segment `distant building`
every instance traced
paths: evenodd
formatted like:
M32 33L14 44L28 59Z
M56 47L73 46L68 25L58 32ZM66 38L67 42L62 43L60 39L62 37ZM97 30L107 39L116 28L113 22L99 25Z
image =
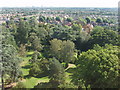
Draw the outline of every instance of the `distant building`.
M93 25L91 24L86 24L88 25L84 25L82 28L82 30L88 33L89 34L93 29Z

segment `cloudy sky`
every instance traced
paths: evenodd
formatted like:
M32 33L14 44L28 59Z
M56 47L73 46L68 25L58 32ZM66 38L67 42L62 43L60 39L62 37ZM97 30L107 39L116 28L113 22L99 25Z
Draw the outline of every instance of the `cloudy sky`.
M120 0L0 0L0 7L31 7L33 6L38 7L42 7L40 6L45 7L118 7L118 3Z

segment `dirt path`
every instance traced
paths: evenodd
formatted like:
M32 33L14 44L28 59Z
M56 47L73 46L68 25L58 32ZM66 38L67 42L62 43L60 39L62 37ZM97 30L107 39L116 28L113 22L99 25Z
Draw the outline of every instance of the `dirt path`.
M69 69L67 68L72 68L77 67L73 64L68 64L68 66L65 70Z

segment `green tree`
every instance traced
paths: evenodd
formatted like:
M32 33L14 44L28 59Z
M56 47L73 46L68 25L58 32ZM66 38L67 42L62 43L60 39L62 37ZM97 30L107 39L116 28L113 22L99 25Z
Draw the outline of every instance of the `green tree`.
M49 61L49 72L47 72L47 74L50 80L49 81L49 82L44 83L40 83L33 88L58 88L65 87L66 83L66 78L65 80L66 76L65 71L62 65L58 60L54 58L50 58Z
M8 44L9 45L3 44L2 45L2 73L4 81L4 82L9 83L17 81L18 79L21 75L20 66L19 67L20 59L17 55L17 51L16 50L12 45Z
M97 18L96 22L98 23L102 23L104 21L100 18Z
M51 17L47 17L46 20L47 23L51 23L49 22L53 19Z
M79 21L82 26L85 25L86 25L87 21L85 19L81 18L79 18Z
M96 29L91 32L91 36L89 40L89 43L90 47L93 47L94 44L99 44L100 46L104 46L105 44L109 44L118 45L119 44L118 41L118 33L116 31L110 30L104 30L100 29L102 30Z
M37 77L45 76L49 73L48 70L49 63L48 60L44 59L37 59L37 61L32 64L30 70L29 71L29 75Z
M28 24L27 28L30 27L32 29L37 27L38 25L37 19L34 17L30 17L29 21L28 19L29 26Z
M42 40L43 40L48 36L48 32L44 27L40 27L38 31L37 36ZM50 30L49 29L49 31L50 31Z
M55 19L57 20L55 21L61 21L61 19L58 15Z
M91 19L88 17L86 18L87 24L91 22Z
M73 80L77 85L82 87L82 84L84 84L87 88L89 84L91 88L118 88L119 81L118 78L120 77L119 74L119 62L118 53L120 53L118 50L118 47L116 46L109 45L105 45L105 47L101 47L98 45L96 45L93 50L89 50L86 52L82 52L80 56L78 57L78 61L76 62L76 66L77 66L73 76Z
M19 54L21 57L25 57L26 55L26 46L22 44L21 44L19 48Z
M72 22L73 18L70 17L66 19L68 22Z
M73 24L72 26L73 30L78 31L80 32L82 29L82 28L81 24Z
M41 54L39 53L41 52L35 51L34 52L32 56L32 59L28 60L31 62L29 63L33 63L37 62L37 60L42 58Z
M2 40L2 43L6 44L5 45L9 44L15 46L13 47L17 48L16 42L13 35L10 34L10 32L2 32L2 38L1 36Z
M68 41L63 41L55 39L54 39L50 41L51 46L50 47L50 53L53 57L57 58L60 62L65 62L66 63L74 61L75 47L74 43L72 41L66 40Z
M49 82L52 84L52 88L57 88L59 85L64 84L65 84L65 79L66 77L64 69L62 65L57 59L54 58L50 60L50 67L49 65L50 68L50 72L49 70L50 74L49 76L50 80Z
M40 40L36 34L34 33L30 33L29 40L31 44L32 49L39 51L43 50L42 49L42 46Z
M81 51L85 51L88 50L88 46L89 48L88 43L88 42L90 38L90 34L85 33L87 32L81 31L78 37L77 36L75 41L74 41L77 49Z
M108 19L103 19L104 24L105 23L108 23L109 22Z
M17 49L16 51L17 46L13 36L10 34L9 29L8 29L3 26L2 28L2 32L0 34L1 44L0 46L2 46L1 51L1 60L2 60L0 64L2 65L1 68L2 76L1 74L2 84L2 88L4 88L4 83L7 83L8 84L12 82L17 81L19 77L21 74L19 65L20 61L20 59L17 55Z
M31 67L29 73L30 75L40 77L41 75L45 75L44 76L48 73L49 67L49 61L46 59L42 57L41 53L40 53L37 51L36 50L32 56L32 59L29 60L30 64L31 62Z
M27 43L28 37L29 27L29 23L22 20L20 20L18 27L17 32L15 36L15 40L16 40L18 45Z
M39 22L45 22L45 17L43 16L39 16Z

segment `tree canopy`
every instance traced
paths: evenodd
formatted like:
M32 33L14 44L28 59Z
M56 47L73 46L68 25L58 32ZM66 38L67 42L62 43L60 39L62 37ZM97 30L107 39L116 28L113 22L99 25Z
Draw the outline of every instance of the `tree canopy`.
M77 66L73 76L74 76L73 79L74 77L73 81L77 84L82 86L81 82L87 87L89 84L91 87L92 88L118 88L118 86L119 80L118 82L119 74L119 60L118 53L120 53L118 50L118 47L116 46L109 45L105 45L105 47L101 47L98 45L97 45L93 47L95 48L90 50L89 50L86 52L81 53L81 54L78 58L77 62L76 63Z

